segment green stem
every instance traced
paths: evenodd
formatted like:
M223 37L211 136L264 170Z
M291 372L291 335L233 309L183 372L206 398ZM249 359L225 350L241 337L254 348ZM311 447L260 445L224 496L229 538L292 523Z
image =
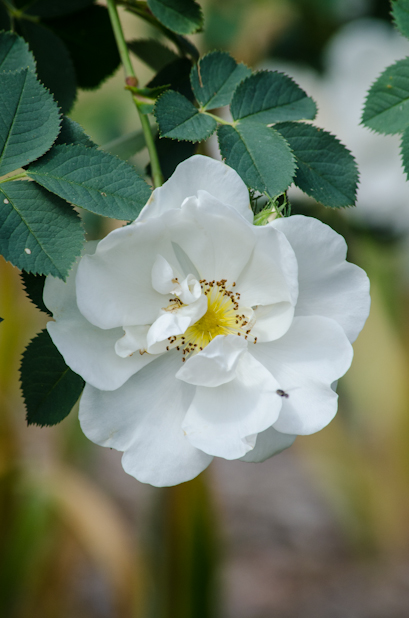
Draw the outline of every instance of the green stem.
M115 0L107 0L107 5L112 26L118 49L120 55L126 78L132 78L137 79L131 62L127 46L117 10ZM151 128L147 115L142 113L139 103L133 95L133 100L139 115L146 143L150 157L153 181L156 188L163 183L163 178Z
M26 172L23 172L18 174L4 178L5 179L0 180L0 184L10 181L11 181L23 178L27 178L27 176Z

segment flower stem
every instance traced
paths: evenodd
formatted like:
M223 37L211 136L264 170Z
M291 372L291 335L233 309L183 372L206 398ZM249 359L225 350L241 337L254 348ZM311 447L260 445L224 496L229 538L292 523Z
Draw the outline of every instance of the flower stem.
M115 0L107 0L107 5L114 34L124 70L126 79L133 78L137 82L135 73L133 69L124 35L117 10ZM154 186L157 187L163 183L163 178L151 128L147 115L141 111L139 102L135 96L132 97L138 112L150 158Z

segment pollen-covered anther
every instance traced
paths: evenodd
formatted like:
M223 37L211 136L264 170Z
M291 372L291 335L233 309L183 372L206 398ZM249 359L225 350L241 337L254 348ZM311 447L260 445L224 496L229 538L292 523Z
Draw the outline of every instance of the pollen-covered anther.
M194 354L202 350L217 336L234 334L248 339L253 325L253 309L239 306L240 294L230 289L236 286L235 282L229 287L227 279L213 280L200 279L202 293L207 299L207 312L186 330L184 334L176 337L169 337L169 350L174 348L182 352L182 360L186 360L190 354ZM177 309L182 305L178 299L174 299L170 307Z

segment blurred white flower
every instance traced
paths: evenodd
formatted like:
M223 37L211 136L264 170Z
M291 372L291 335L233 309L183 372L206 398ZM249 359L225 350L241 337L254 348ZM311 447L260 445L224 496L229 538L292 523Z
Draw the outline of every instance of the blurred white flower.
M362 112L367 92L374 81L386 67L409 54L409 41L403 37L390 25L376 19L360 19L344 25L331 40L324 57L325 71L322 77L313 71L293 64L280 62L264 64L261 68L284 70L318 103L318 114L314 123L333 133L351 150L357 161L360 175L356 208L347 209L344 214L382 226L386 226L400 230L409 230L409 184L405 179L399 152L400 136L381 136L360 125Z
M237 173L221 162L197 155L179 165L171 179L155 191L136 222L114 231L98 243L91 243L66 283L48 276L43 299L56 320L48 323L49 333L70 367L87 381L80 405L80 420L83 431L93 442L123 451L123 469L141 481L160 486L176 484L191 479L207 467L214 456L260 462L291 445L296 435L313 433L324 427L337 412L337 396L330 385L346 372L352 360L352 343L364 324L369 308L369 283L363 270L345 261L346 243L331 228L314 219L298 216L277 220L263 227L254 227L247 189Z

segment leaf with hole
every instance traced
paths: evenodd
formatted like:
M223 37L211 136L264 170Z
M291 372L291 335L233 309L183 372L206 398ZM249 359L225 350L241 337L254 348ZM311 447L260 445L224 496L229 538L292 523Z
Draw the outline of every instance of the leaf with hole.
M0 252L6 259L19 268L35 274L51 274L62 279L66 277L75 258L80 255L84 239L84 236L79 216L69 204L34 183L26 181L13 181L0 184Z
M218 127L218 137L221 154L227 165L236 170L248 187L267 194L271 197L284 193L291 183L296 169L294 157L285 139L276 130L265 125L253 122L255 123L239 123L235 126L223 125Z
M275 125L275 129L286 139L294 153L298 169L294 178L294 182L299 188L319 202L326 206L335 208L351 206L355 204L358 179L358 171L354 158L344 145L333 135L312 125L304 123L289 122Z
M409 125L409 58L405 58L388 67L378 78L371 87L367 95L362 116L362 123L367 127L381 134L395 134L404 131Z
M182 95L174 91L169 90L162 95L156 102L154 113L158 124L161 137L197 142L207 139L213 133L217 127L217 122L213 117L200 113L196 107L187 99Z
M212 109L228 105L238 84L251 74L251 69L242 63L238 64L227 52L216 51L208 54L201 58L197 64L192 68L190 79L195 96L203 109Z
M68 415L77 401L84 387L84 380L67 366L62 356L53 343L47 331L43 329L29 344L23 355L20 371L22 388L27 412L26 418L28 425L33 424L41 426L51 426L59 423Z
M60 119L58 108L50 93L44 88L36 78L35 74L27 69L12 73L0 73L0 177L28 164L44 154L51 146L59 133Z
M237 87L232 100L230 108L233 118L243 121L255 121L268 124L287 120L314 119L317 111L315 102L287 75L274 71L261 71L248 77Z
M203 17L200 5L194 0L148 0L148 6L154 15L164 26L172 31L182 35L193 34L202 28L203 24Z
M150 197L151 190L147 183L137 174L132 166L105 152L78 144L79 145L59 145L52 148L49 153L33 164L27 170L28 176L47 189L71 203L97 214L123 220L134 220Z

